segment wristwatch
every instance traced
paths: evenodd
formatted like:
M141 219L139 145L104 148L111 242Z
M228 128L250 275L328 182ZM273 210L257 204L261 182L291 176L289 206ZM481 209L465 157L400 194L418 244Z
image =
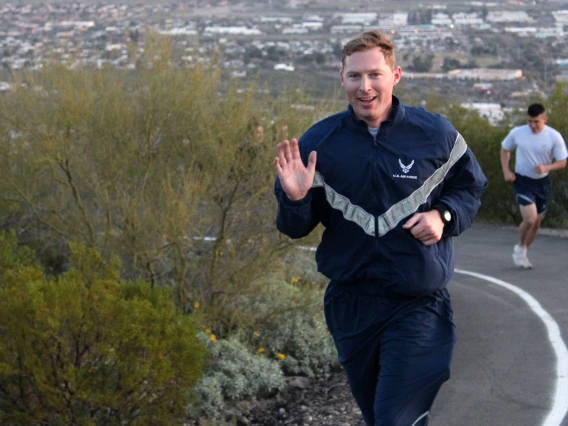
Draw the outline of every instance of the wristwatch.
M447 208L445 205L439 204L437 204L432 206L432 210L437 210L439 213L444 226L448 224L452 221L452 217L451 213Z

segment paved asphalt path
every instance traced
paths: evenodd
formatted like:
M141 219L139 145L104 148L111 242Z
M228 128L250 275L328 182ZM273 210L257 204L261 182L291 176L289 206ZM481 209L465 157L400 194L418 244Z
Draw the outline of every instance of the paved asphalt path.
M568 345L568 238L540 234L529 250L529 258L535 268L527 271L515 268L511 256L513 247L517 242L517 229L477 224L454 240L456 247L456 269L489 277L493 282L475 276L455 273L449 285L458 337L451 378L442 388L431 412L430 426L568 426L568 415L564 416L568 403L568 387L561 388L567 383L568 359L562 349ZM549 338L549 331L554 329L557 323L561 336L554 341ZM527 300L538 301L535 310L531 309Z

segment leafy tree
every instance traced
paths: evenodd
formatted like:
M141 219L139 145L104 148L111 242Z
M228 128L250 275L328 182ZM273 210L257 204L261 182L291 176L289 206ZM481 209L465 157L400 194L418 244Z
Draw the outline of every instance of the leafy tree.
M332 46L332 52L333 56L339 60L341 59L342 55L343 47L341 43L339 42L334 42Z
M98 250L106 259L115 254L122 260L122 277L129 279L141 278L156 286L173 286L177 305L185 312L191 311L196 300L204 306L217 304L219 314L227 319L227 331L234 325L234 314L221 306L224 295L254 291L256 276L274 267L274 258L294 246L288 239L280 237L274 225L273 162L276 143L283 139L283 125L291 137L299 135L322 114L322 107L296 91L277 99L271 98L253 84L247 87L223 77L213 57L210 64L199 64L190 69L173 66L170 40L150 37L136 71L127 73L107 68L100 70L81 68L73 70L54 64L22 75L27 84L0 100L0 169L4 178L0 182L0 225L19 230L19 239L38 248L41 257L48 260L52 271L64 271L68 262L68 241L78 240ZM254 121L264 126L265 140L254 140L250 124Z
M431 70L434 58L434 54L428 54L426 55L414 55L412 59L412 65L408 67L410 70L418 72L427 72Z
M449 57L444 57L442 65L442 70L447 71L448 71L461 68L462 66L461 62L457 59Z
M488 13L488 8L486 4L483 4L481 13L482 15L483 20L485 21L487 17Z
M266 58L267 59L274 62L279 62L285 60L287 56L285 52L281 49L275 46L269 46L266 52L267 53Z
M477 61L476 63L475 59L469 59L467 63L464 65L461 66L464 68L469 68L469 69L473 68L477 68L478 66Z
M251 47L247 47L244 55L244 61L247 63L252 61L250 60L259 59L263 59L262 50L254 46L249 46Z

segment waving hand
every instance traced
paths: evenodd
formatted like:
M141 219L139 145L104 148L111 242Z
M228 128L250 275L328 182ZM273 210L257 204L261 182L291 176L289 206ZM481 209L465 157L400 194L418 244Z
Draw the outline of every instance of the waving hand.
M285 140L284 142L277 145L278 155L274 160L275 168L282 187L290 200L298 200L304 198L307 194L312 185L314 179L317 153L313 150L309 155L307 168L305 167L301 159L297 139L293 138L291 141Z

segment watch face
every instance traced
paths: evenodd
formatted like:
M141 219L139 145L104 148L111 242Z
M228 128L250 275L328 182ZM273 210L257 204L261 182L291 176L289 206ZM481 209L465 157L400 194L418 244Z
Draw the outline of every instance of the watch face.
M444 219L446 222L450 222L451 220L451 214L448 210L444 211L443 215Z

